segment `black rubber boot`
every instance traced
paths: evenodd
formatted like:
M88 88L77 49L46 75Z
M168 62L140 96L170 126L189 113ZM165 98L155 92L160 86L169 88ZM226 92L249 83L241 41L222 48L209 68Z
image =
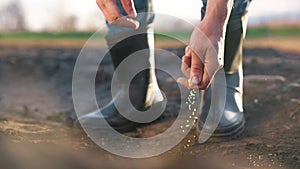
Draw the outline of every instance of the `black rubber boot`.
M224 61L225 59L224 67L227 86L227 91L224 111L220 121L217 127L212 136L221 137L234 138L238 136L243 131L245 124L245 120L243 110L243 80L242 55L242 51L243 41L245 36L247 21L247 11L241 15L231 16L228 24L227 29L225 43L225 52ZM214 126L208 126L211 124L205 124L208 114L210 108L211 100L211 87L203 93L202 113L200 114L199 121L197 126L198 130L199 130L205 134L205 129L209 129Z
M104 119L115 129L121 132L132 131L142 123L137 123L127 119L120 114L115 105L117 104L123 107L122 111L131 112L134 108L140 111L144 111L148 109L152 106L164 107L165 105L163 96L161 92L157 83L155 72L155 62L154 53L149 49L155 49L150 45L154 45L153 38L153 34L141 33L128 37L112 46L110 50L111 57L114 65L115 69L117 69L120 63L129 56L134 53L142 50L144 55L138 55L138 59L133 63L128 64L126 68L130 69L136 66L141 66L141 64L148 69L142 71L137 74L131 81L130 85L126 83L125 77L127 76L126 72L116 72L118 82L120 86L120 89L110 103L101 109L97 111L90 113L79 118L80 124L84 127L95 129L103 129L104 126L99 125L99 120ZM126 104L128 99L128 95L133 106ZM124 89L129 86L129 93Z

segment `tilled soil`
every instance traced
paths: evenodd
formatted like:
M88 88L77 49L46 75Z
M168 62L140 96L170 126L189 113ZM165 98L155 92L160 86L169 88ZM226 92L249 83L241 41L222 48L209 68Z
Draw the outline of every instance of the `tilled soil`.
M0 52L0 168L6 169L23 168L113 168L217 168L225 169L232 168L272 168L299 169L300 165L300 79L299 71L300 63L300 53L291 53L283 52L270 48L246 48L244 59L244 106L247 123L243 135L233 140L209 141L204 144L197 144L194 137L195 130L191 131L187 138L171 150L159 156L145 159L131 159L119 157L105 151L92 142L81 129L73 127L76 117L73 106L72 97L72 73L80 48L39 47L1 46ZM156 135L168 128L175 119L180 108L178 94L178 89L174 79L170 78L166 73L158 72L158 78L160 86L167 96L168 100L167 108L161 117L153 123L139 128L135 131L127 134L134 137L148 137ZM102 63L96 78L96 94L100 106L105 105L111 98L109 91L110 81L113 71L109 57L106 57ZM168 50L179 56L183 55L183 48L168 48ZM100 53L104 49L99 49Z

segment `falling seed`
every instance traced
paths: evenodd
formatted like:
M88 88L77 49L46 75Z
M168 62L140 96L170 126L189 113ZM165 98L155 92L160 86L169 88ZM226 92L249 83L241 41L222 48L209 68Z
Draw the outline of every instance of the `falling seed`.
M180 126L181 130L183 127L184 126Z
M193 90L190 91L190 96L195 96L195 92L194 94Z
M186 128L189 128L190 126L191 125L186 125Z
M188 87L191 88L192 84L193 86L191 79L188 79Z
M186 142L190 143L192 141L189 140Z
M189 120L187 120L187 123L189 123Z

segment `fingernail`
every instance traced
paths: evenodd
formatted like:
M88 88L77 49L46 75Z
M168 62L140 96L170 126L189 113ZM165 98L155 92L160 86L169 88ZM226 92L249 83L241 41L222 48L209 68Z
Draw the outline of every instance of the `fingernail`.
M195 85L199 85L200 84L200 80L199 76L193 76L192 79L192 83Z

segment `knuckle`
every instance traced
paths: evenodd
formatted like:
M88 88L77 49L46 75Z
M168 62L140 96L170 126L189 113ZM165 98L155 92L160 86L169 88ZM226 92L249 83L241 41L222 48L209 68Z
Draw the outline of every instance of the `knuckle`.
M111 15L111 17L110 15L108 19L107 17L107 22L110 24L117 24L118 18L119 18L118 15Z
M195 70L202 70L202 67L199 65L192 65L192 68Z
M193 63L192 66L194 69L201 69L202 65L199 63Z
M195 72L202 72L202 70L203 70L201 65L195 64L193 64L192 67L192 71Z

